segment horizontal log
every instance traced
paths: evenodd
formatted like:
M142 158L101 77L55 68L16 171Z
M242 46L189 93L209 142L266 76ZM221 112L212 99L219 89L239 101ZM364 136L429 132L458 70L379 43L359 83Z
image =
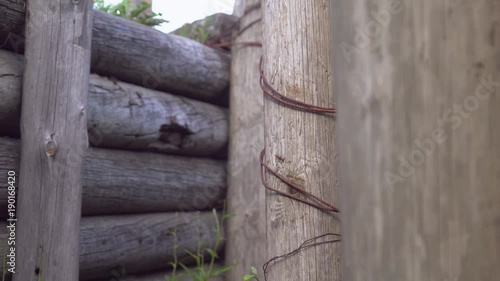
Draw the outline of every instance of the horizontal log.
M143 153L92 148L88 152L84 165L82 215L128 214L135 213L200 210L220 206L226 192L226 166L225 161L210 159L181 157L150 153ZM18 140L7 138L0 138L0 216L6 217L8 197L7 175L8 171L19 171L20 144Z
M92 55L91 66L92 72L105 76L111 76L121 80L141 86L214 103L228 103L230 56L222 51L210 48L193 40L175 35L163 33L153 28L95 10L93 19ZM25 1L13 0L0 0L0 47L20 53L24 51L24 39ZM38 9L39 13L44 13L51 7L39 5Z
M213 105L140 87L130 84L107 79L96 75L91 75L90 82L87 113L90 143L94 146L123 149L158 151L164 153L203 156L222 155L227 148L228 132L228 114L226 109ZM18 136L23 68L22 57L8 51L0 50L0 135Z
M177 237L177 257L188 265L192 260L186 251L196 252L200 240L203 248L215 246L216 237L213 228L217 222L211 212L193 212L191 213L162 213L156 214L92 217L82 218L80 236L80 280L84 280L104 278L113 278L122 272L129 274L136 274L157 269L168 268L174 257L174 239L172 233L175 232ZM7 226L3 222L0 226L0 251L6 251ZM0 261L4 262L2 255ZM4 270L2 265L0 271Z
M130 274L115 273L113 277L117 280L136 281L165 281L167 276L172 276L172 271L161 271L159 272L138 275ZM175 276L179 279L174 279L177 281L196 281L191 278L182 270L178 270ZM210 279L210 281L225 281L224 276L218 276ZM93 280L94 281L110 281L108 277L107 279ZM189 268L195 272L197 269L193 267ZM221 265L215 265L214 268L219 268ZM110 280L113 281L115 280Z

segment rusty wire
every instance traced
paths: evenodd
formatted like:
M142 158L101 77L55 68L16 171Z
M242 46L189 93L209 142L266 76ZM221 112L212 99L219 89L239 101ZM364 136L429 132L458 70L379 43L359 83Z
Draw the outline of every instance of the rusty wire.
M340 213L339 209L317 196L307 191L302 187L289 180L264 163L265 149L260 152L261 178L262 183L265 188L281 195L303 203L322 211ZM259 80L261 89L265 95L277 103L293 109L318 114L336 114L336 107L324 107L308 104L304 102L288 98L282 94L271 85L265 76L262 66L263 61L261 57L259 64L260 79ZM278 256L273 257L263 265L263 269L265 281L267 281L268 268L271 262L281 259L285 259L290 257L307 248L329 243L340 242L341 234L331 233L327 233L322 235L311 238L302 243L298 248L291 252ZM299 193L291 194L284 192L272 187L266 183L265 176L266 170ZM340 237L337 239L331 239L326 241L316 242L314 241L327 236L331 236ZM299 194L302 194L312 200L301 199Z
M292 182L265 163L265 149L262 149L259 159L261 167L261 182L266 189L281 195L308 205L322 211L340 213L339 209L317 196L307 191L302 187ZM336 114L336 107L324 107L308 104L304 102L288 98L275 89L267 79L264 74L262 66L262 57L259 63L260 78L259 83L264 94L279 104L286 106L290 108L307 112L318 114ZM324 244L331 243L340 242L341 235L336 233L327 233L309 239L303 242L297 249L285 254L273 257L262 266L264 274L265 281L267 281L268 268L272 262L281 259L286 259L308 248ZM279 190L270 186L265 180L266 171L270 173L297 192L296 194L290 194ZM216 44L210 44L211 47L230 47L235 45L244 46L253 46L262 47L261 42L224 42ZM338 237L326 241L314 242L317 240L328 236ZM311 200L308 200L300 198L300 194L304 195Z

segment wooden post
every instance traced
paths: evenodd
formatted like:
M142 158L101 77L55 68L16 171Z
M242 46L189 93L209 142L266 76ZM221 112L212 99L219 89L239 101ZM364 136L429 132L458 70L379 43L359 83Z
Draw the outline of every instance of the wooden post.
M228 239L226 243L226 264L236 264L235 268L226 274L226 281L241 280L244 275L250 272L252 266L259 268L266 262L265 239L266 235L265 224L265 191L261 184L259 162L258 156L264 145L263 103L262 92L259 85L259 62L262 52L261 47L236 45L231 48L232 54L230 104L230 131L228 189L227 195L228 213L234 215L227 223ZM236 14L241 15L248 11L240 20L240 30L249 27L235 38L235 42L260 42L262 38L261 22L254 23L261 18L260 0L238 0ZM257 8L251 10L252 6Z
M18 220L16 250L17 263L13 281L59 280L78 281L79 235L83 162L87 148L86 117L87 96L89 83L92 1L33 0L28 3L27 9L29 16L26 25L26 34L27 42L25 54L26 62L23 87L21 119L21 156L18 205Z
M333 82L332 36L330 21L330 0L311 0L277 1L266 0L263 4L263 35L264 73L273 86L287 97L318 106L332 107L334 103ZM335 138L335 119L332 115L317 114L291 109L266 98L264 102L265 122L266 163L285 177L325 200L335 205L337 196L337 178ZM326 233L339 233L338 217L332 214L320 211L310 206L268 191L266 195L267 227L267 244L268 258L288 253L298 248L304 241ZM271 264L269 268L268 280L310 280L314 281L333 280L340 280L340 243L329 243L308 248L295 255ZM267 173L266 179L270 185L285 192L294 193L276 178Z
M500 275L500 131L497 124L500 119L500 7L497 0L459 1L377 1L365 0L343 1L336 0L334 16L336 88L339 97L338 105L341 197L344 277L348 281L387 280L409 281L414 280L444 281L475 280L495 281Z

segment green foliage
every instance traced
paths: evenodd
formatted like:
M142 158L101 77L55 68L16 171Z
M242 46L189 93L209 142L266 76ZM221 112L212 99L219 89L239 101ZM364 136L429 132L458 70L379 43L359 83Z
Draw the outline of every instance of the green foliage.
M204 20L202 24L198 26L193 30L192 31L193 27L189 25L186 25L180 28L178 32L178 35L192 39L201 43L204 44L209 40L210 35L206 28L213 20L213 16L209 16Z
M253 265L251 268L251 273L253 274L247 274L243 277L243 281L246 281L254 279L254 280L259 281L258 276L257 270Z
M174 261L169 264L172 266L172 273L166 277L166 281L182 281L184 277L189 276L194 281L207 281L212 278L219 276L232 269L235 265L227 265L220 267L214 267L216 261L219 257L217 253L217 250L225 239L223 235L223 222L231 216L225 213L225 207L224 207L221 218L213 208L213 212L216 222L213 230L216 236L215 244L211 247L203 248L202 244L200 231L198 227L198 244L196 253L191 252L186 250L186 253L190 255L196 262L196 266L193 268L189 268L178 260L177 253L178 247L176 229L171 234L174 239L174 246L173 251L174 257ZM178 273L177 270L179 267L183 269L185 273ZM204 256L208 253L209 260L207 262Z
M115 5L110 4L106 5L103 0L94 0L94 9L96 9L104 12L130 20L149 26L155 26L159 25L163 23L167 23L168 21L161 18L156 18L162 16L162 13L147 12L151 7L151 3L143 2L135 9L130 11L130 4L129 0L123 0L119 3Z

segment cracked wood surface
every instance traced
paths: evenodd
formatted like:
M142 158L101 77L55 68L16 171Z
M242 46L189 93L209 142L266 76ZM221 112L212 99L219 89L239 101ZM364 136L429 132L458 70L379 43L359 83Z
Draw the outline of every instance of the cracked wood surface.
M86 125L86 114L90 67L92 28L93 1L34 0L26 8L28 14L25 33L28 41L25 52L25 66L22 84L21 126L21 151L19 172L17 178L18 183L16 225L16 271L12 281L61 280L78 280L78 242L81 212L81 192L84 160L88 147ZM47 14L40 13L39 9L43 5Z
M323 107L333 107L336 94L333 90L333 82L334 76L333 65L331 13L333 6L330 0L306 0L282 1L264 0L262 4L263 50L263 69L267 78L276 89L288 98ZM316 114L293 109L278 103L269 98L264 98L266 164L288 179L333 205L338 205L338 185L336 135L336 121L335 116L324 114ZM266 193L267 258L286 254L298 248L304 241L328 233L340 233L340 215L321 211L310 206L271 192ZM340 243L328 243L306 249L290 257L270 264L269 269L268 280L307 281L341 281L341 251ZM293 194L291 190L277 178L267 173L266 180L271 187ZM297 193L303 199L307 198Z
M171 34L165 34L153 28L146 26L98 11L94 11L93 20L92 55L91 66L92 72L144 87L214 103L227 105L228 101L230 57L226 52L210 48L190 39ZM13 0L0 0L0 48L12 50L18 53L24 53L25 38L23 33L25 16L24 9L26 5L25 1ZM38 16L47 18L50 13L49 6L36 6Z
M90 143L94 146L111 148L155 151L172 154L192 155L201 156L224 155L227 148L228 134L228 114L227 109L210 104L164 93L91 74L88 101L87 117ZM20 96L21 91L23 68L22 57L8 51L0 50L0 94L2 98L0 102L0 135L18 136L19 124Z
M150 153L143 153L108 149L90 148L85 160L83 178L82 215L126 214L152 212L204 210L208 208L220 206L225 197L226 187L226 162L221 160L183 157ZM7 207L7 172L11 170L18 171L19 166L20 146L19 140L8 138L0 138L0 216L5 218Z

